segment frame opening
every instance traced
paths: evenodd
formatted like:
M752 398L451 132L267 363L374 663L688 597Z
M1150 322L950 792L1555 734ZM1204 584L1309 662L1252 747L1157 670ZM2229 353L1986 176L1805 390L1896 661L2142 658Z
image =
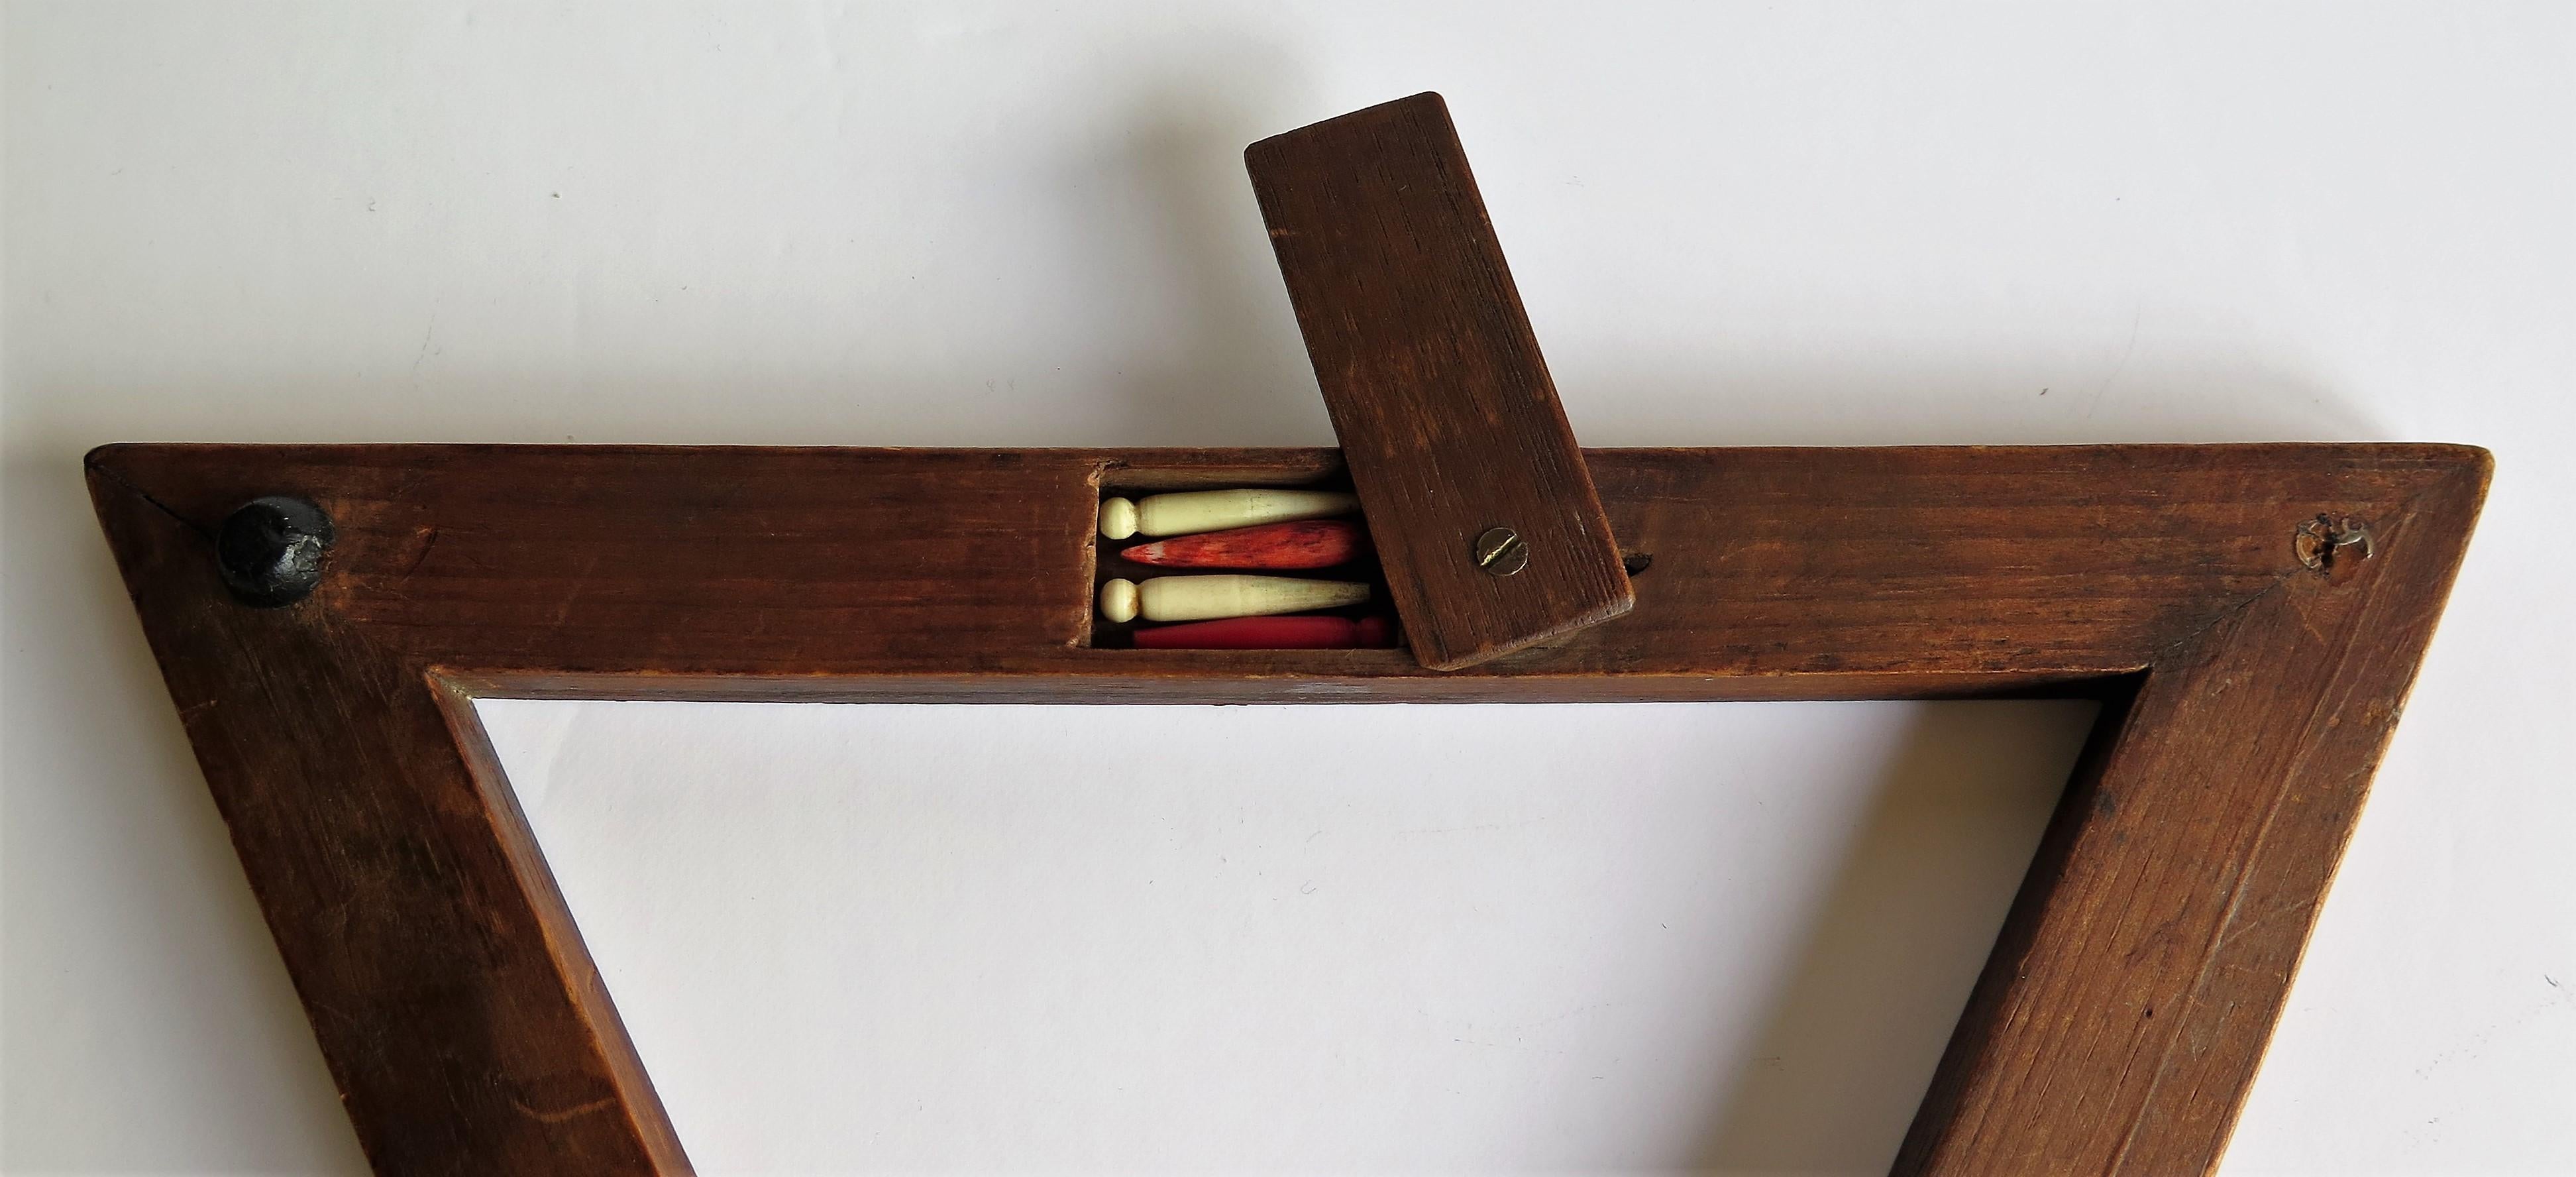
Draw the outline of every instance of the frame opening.
M1886 1170L2045 824L2094 713L2087 702L1455 707L703 706L481 700L477 705L568 904L691 1156L708 1170L1514 1168Z

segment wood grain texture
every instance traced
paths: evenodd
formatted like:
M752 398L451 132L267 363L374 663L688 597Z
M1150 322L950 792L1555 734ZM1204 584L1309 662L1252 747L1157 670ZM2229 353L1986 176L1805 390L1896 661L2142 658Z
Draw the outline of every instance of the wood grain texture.
M2369 522L2379 555L2281 576L2159 653L2108 745L2079 775L2010 917L1900 1155L1898 1173L2203 1173L2215 1167L2232 1129L2388 737L2424 654L2486 489L2488 468L2482 454L2395 503L2329 507Z
M1383 560L1391 594L1424 666L1464 667L1625 613L1635 602L1614 541L1442 98L1422 93L1254 143L1246 163L1327 406ZM1473 559L1475 537L1495 527L1510 527L1528 544L1528 567L1511 576L1490 576Z
M103 523L209 784L371 1163L383 1173L685 1172L686 1162L527 829L470 714L456 711L389 632L308 604L262 610L235 604L216 581L211 535L220 519L173 514L107 467L92 466L92 485Z
M2044 841L1897 1164L1903 1173L2197 1173L2215 1165L2472 526L2489 467L2482 450L2428 445L1589 451L1609 520L1628 547L1653 554L1632 614L1458 673L1431 673L1401 651L1153 651L1086 646L1098 487L1288 484L1335 477L1337 455L1323 450L899 450L436 446L119 446L91 455L92 495L182 718L370 1157L382 1173L680 1173L688 1167L465 701L470 695L863 701L1278 702L1863 698L2085 693L2113 698L2094 747ZM238 503L278 492L307 496L331 514L340 536L313 596L276 611L236 605L217 582L208 535ZM2322 513L2368 521L2377 553L2313 571L2293 551L2295 528Z

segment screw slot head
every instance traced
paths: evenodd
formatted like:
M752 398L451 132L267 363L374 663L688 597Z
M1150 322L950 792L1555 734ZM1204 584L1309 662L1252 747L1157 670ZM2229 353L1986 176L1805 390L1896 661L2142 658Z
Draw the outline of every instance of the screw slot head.
M2353 555L2359 559L2369 559L2375 555L2376 542L2367 523L2359 519L2321 514L2298 525L2294 530L2293 551L2303 566L2312 570L2332 572L2347 549L2359 549Z
M1511 528L1495 527L1480 534L1474 542L1472 551L1476 564L1492 576L1510 576L1526 568L1529 558L1529 548Z
M239 602L257 608L283 607L305 597L320 583L322 558L334 542L335 530L329 517L312 503L297 497L273 496L256 499L227 516L216 537L216 562L221 581Z

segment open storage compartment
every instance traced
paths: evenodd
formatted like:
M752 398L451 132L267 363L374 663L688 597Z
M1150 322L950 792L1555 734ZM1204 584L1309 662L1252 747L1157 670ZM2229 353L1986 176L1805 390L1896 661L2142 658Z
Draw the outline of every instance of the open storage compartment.
M1328 618L1347 623L1355 638L1348 643L1320 645L1307 641L1174 647L1177 653L1219 653L1229 650L1295 650L1326 654L1362 650L1379 653L1406 649L1383 566L1369 537L1364 511L1355 501L1348 511L1237 525L1218 524L1158 534L1109 535L1117 528L1093 528L1084 646L1103 649L1137 649L1139 631L1202 625L1218 619L1161 620L1147 616L1119 617L1104 614L1103 589L1116 580L1139 586L1156 579L1243 576L1365 586L1366 598L1358 602L1244 615L1248 618ZM1351 479L1338 460L1327 458L1307 465L1178 469L1120 465L1104 468L1094 487L1093 519L1112 499L1137 504L1158 495L1235 491L1286 491L1354 495ZM1205 546L1208 537L1295 529L1312 532L1316 523L1354 535L1358 542L1345 558L1313 564L1315 545L1308 545L1308 560L1298 567L1222 560L1203 564L1158 564L1130 558L1125 554L1148 545ZM1238 552L1272 547L1259 541L1277 536L1250 535L1254 543L1233 545ZM1304 626L1308 630L1342 627Z

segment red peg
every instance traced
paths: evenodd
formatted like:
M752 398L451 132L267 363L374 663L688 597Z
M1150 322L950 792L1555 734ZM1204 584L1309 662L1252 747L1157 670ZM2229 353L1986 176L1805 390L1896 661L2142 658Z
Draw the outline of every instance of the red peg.
M1314 569L1346 564L1366 553L1369 545L1365 530L1349 520L1312 520L1269 524L1171 538L1124 548L1119 554L1128 561L1151 566L1244 569Z
M1152 649L1312 649L1383 648L1393 645L1393 628L1384 616L1370 616L1354 619L1324 614L1233 618L1137 629L1132 634L1137 647Z

